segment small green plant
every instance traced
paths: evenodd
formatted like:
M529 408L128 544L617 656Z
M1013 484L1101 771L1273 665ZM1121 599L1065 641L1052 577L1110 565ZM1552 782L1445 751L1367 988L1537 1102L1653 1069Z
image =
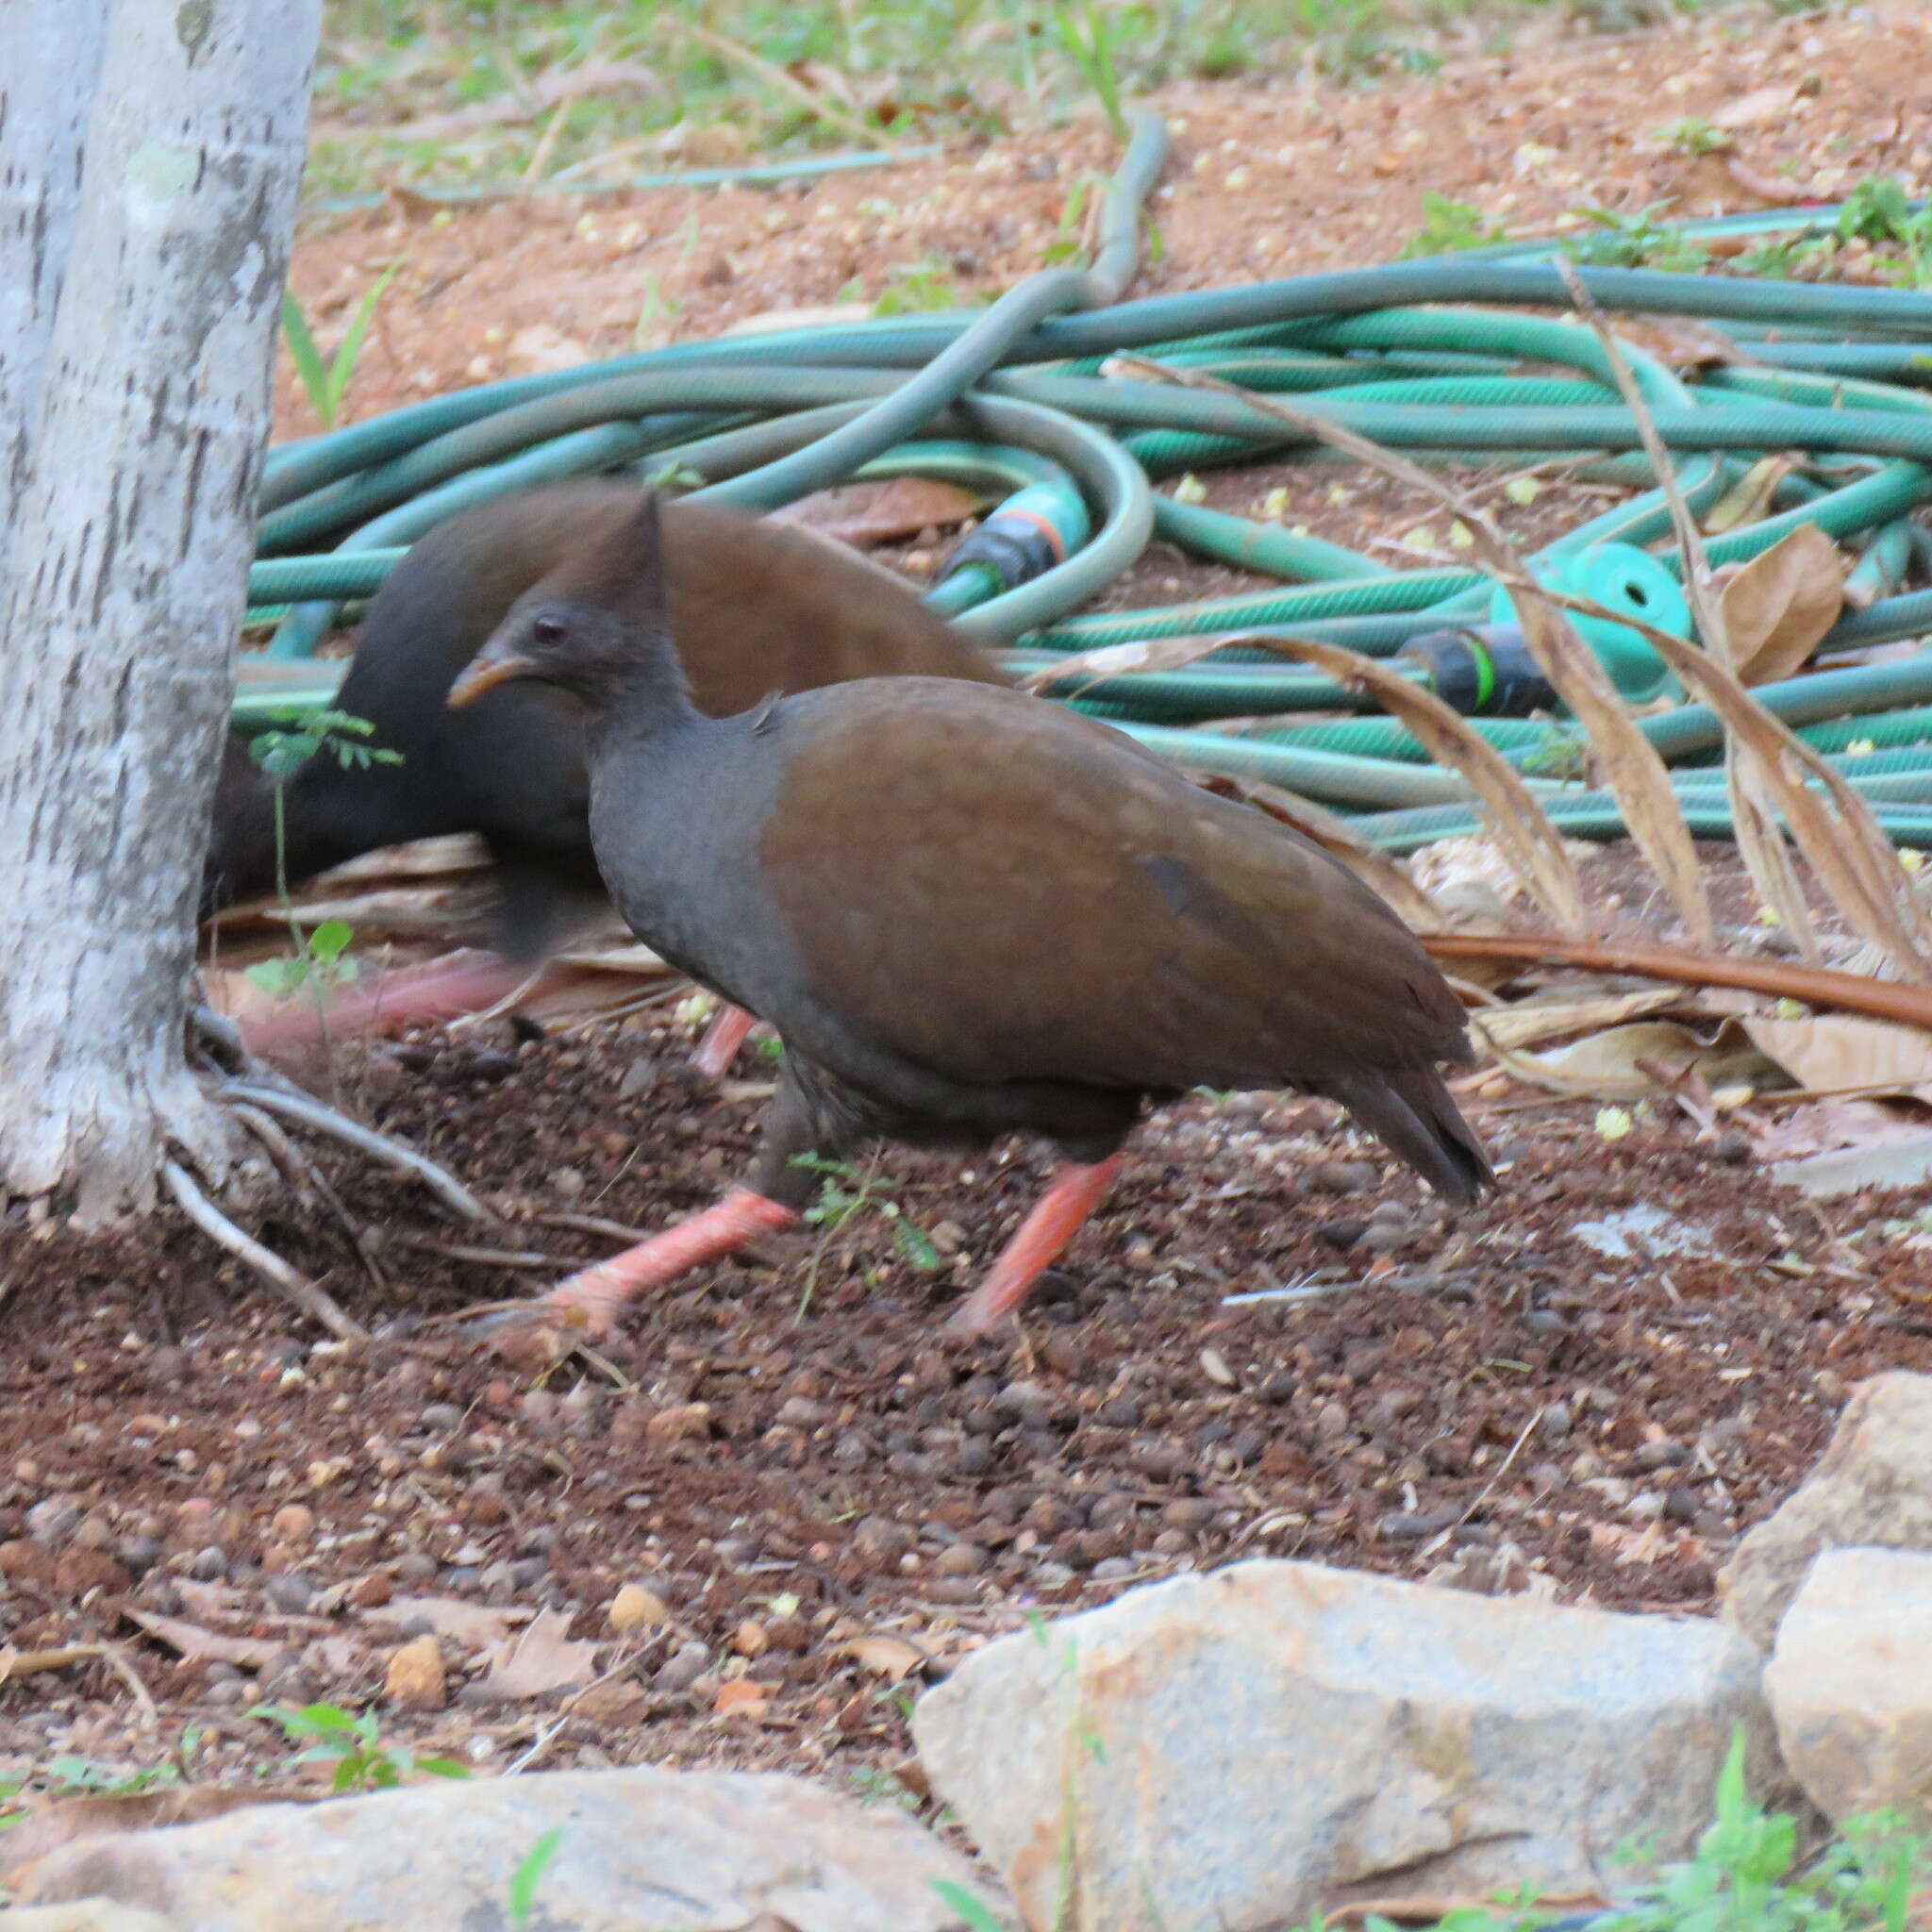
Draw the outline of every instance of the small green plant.
M1841 241L1860 240L1874 244L1896 246L1900 252L1895 277L1915 290L1932 285L1932 206L1915 209L1900 182L1890 175L1863 179L1848 195L1840 212L1836 230Z
M1774 237L1731 259L1731 271L1739 275L1777 279L1789 278L1807 264L1826 259L1836 254L1837 242L1831 235L1816 235L1801 230L1791 234Z
M1093 176L1083 176L1074 182L1065 197L1057 225L1055 239L1041 250L1041 263L1048 266L1077 262L1083 259L1082 230L1090 197L1098 184Z
M281 310L281 326L300 382L325 429L334 428L380 300L403 264L399 260L386 269L365 293L331 359L325 363L304 311L292 291L284 291Z
M354 929L340 920L325 921L305 937L296 920L288 884L285 791L288 780L311 758L327 751L343 768L402 763L402 754L363 742L375 729L370 721L333 708L281 714L273 727L250 739L250 757L272 778L277 896L295 950L291 958L261 961L246 971L251 983L278 997L310 986L320 1000L325 987L354 979L357 966L347 955Z
M886 285L874 303L874 314L879 317L945 310L968 306L969 299L951 275L948 263L941 257L928 256L914 263L896 265L889 271Z
M331 1790L337 1792L366 1791L395 1788L420 1773L458 1781L472 1776L470 1769L457 1760L439 1757L417 1757L406 1746L383 1740L375 1712L354 1715L334 1705L313 1704L294 1709L275 1706L256 1706L247 1715L278 1724L291 1743L308 1741L293 1761L332 1763Z
M1081 0L1078 16L1071 4L1058 7L1055 17L1060 41L1099 102L1115 140L1124 143L1129 139L1114 52L1116 28L1093 0Z
M892 1224L896 1247L913 1266L928 1273L942 1267L942 1258L925 1233L905 1216L897 1201L885 1192L875 1174L861 1173L853 1163L808 1155L793 1158L792 1164L821 1175L821 1185L813 1205L806 1209L804 1219L834 1236L867 1212L874 1212Z
M556 1826L541 1835L522 1859L511 1876L508 1895L508 1917L513 1932L520 1932L526 1924L535 1902L536 1893L564 1838L564 1826Z
M1007 1926L977 1895L956 1880L932 1880L934 1890L943 1904L973 1932L1007 1932Z
M1658 138L1679 154L1694 158L1727 152L1733 145L1730 136L1703 117L1690 116L1658 132Z
M1591 225L1594 232L1574 238L1564 244L1564 253L1582 265L1624 268L1650 267L1672 272L1695 273L1708 266L1709 251L1658 218L1673 205L1665 199L1630 213L1595 207L1577 210Z
M1487 223L1481 211L1472 205L1446 197L1433 191L1424 191L1424 225L1400 252L1403 259L1472 250L1506 240L1505 230Z
M124 1796L181 1784L181 1771L172 1761L129 1772L103 1765L80 1757L63 1755L50 1758L43 1769L49 1796L59 1797L85 1794Z

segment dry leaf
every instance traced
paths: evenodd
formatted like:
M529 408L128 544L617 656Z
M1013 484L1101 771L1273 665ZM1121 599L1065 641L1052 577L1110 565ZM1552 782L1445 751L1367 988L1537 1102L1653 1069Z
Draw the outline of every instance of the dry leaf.
M1841 613L1844 600L1843 573L1837 548L1816 525L1805 522L1766 551L1748 560L1722 588L1720 606L1737 673L1746 686L1776 681L1792 675L1805 663Z
M1788 1020L1754 1014L1737 1023L1760 1051L1786 1071L1802 1090L1824 1093L1861 1090L1909 1094L1920 1099L1932 1099L1932 1035L1916 1027L1878 1019L1846 1015L1824 1015Z
M816 492L774 513L773 521L792 523L858 548L916 536L928 529L952 527L979 513L986 500L980 493L937 479L903 475L887 481L848 484Z
M1755 1158L1767 1163L1924 1137L1924 1123L1875 1100L1823 1101L1792 1109L1777 1118L1747 1123Z
M1344 685L1364 687L1420 740L1437 762L1458 772L1470 786L1488 830L1546 914L1564 931L1581 932L1584 921L1581 887L1568 850L1533 794L1504 757L1442 700L1380 662L1335 644L1263 636L1223 639L1224 642L1255 643L1294 660L1310 663Z
M1614 1026L1683 1002L1687 996L1679 988L1663 987L1626 993L1548 1001L1523 1001L1511 1006L1486 1009L1470 1016L1472 1027L1481 1041L1512 1052L1569 1035Z
M1551 1091L1607 1100L1639 1099L1658 1091L1660 1072L1667 1079L1693 1067L1713 1085L1740 1082L1757 1085L1777 1081L1776 1065L1734 1029L1739 1023L1726 1021L1714 1040L1707 1041L1690 1028L1670 1021L1649 1020L1607 1029L1568 1046L1537 1056L1502 1051L1498 1056L1517 1077Z
M884 1677L893 1685L924 1670L930 1660L923 1650L906 1639L882 1632L859 1637L839 1646L838 1654L851 1656L863 1672Z
M526 1608L487 1607L459 1600L426 1597L394 1597L387 1604L362 1613L367 1621L379 1624L396 1626L420 1618L433 1633L472 1648L505 1642L514 1625L528 1622L534 1613Z
M202 1658L232 1664L244 1669L258 1670L283 1655L287 1647L279 1641L225 1636L191 1623L127 1607L123 1614L174 1649L184 1658Z
M484 1694L507 1701L524 1700L580 1687L595 1677L596 1643L568 1639L569 1615L550 1608L538 1614L525 1630L490 1653L490 1668L481 1684Z
M1716 536L1761 520L1769 514L1778 487L1795 466L1793 458L1785 455L1774 455L1759 459L1723 495L1705 517L1703 525L1706 535Z
M769 1688L749 1678L736 1678L719 1686L713 1704L714 1714L721 1716L737 1715L758 1718L764 1715L769 1704Z
M1710 125L1720 129L1730 130L1779 122L1788 115L1799 96L1794 83L1779 83L1755 90L1719 108L1709 116Z

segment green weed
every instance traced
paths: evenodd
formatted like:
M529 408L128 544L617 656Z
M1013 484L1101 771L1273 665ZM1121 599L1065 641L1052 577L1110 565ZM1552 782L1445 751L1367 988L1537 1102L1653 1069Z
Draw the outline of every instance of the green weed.
M1703 117L1690 116L1658 131L1658 137L1675 151L1688 158L1700 158L1729 151L1733 144L1729 135Z
M332 358L325 364L299 302L291 291L284 291L281 311L281 326L297 375L325 430L334 428L380 300L403 264L399 260L386 269L365 293Z
M1424 225L1401 251L1401 258L1407 259L1457 252L1491 245L1507 238L1502 228L1489 224L1477 208L1427 190L1424 194Z
M256 1706L247 1715L278 1724L291 1743L310 1740L292 1761L332 1763L331 1790L340 1793L392 1789L420 1774L456 1780L469 1779L471 1769L456 1760L439 1757L418 1757L405 1745L383 1740L375 1713L352 1714L332 1704L313 1704L295 1709L275 1706Z
M543 1833L536 1840L512 1874L508 1892L508 1909L513 1932L522 1932L535 1903L535 1896L543 1877L558 1850L565 1834L564 1827L558 1825Z
M1100 10L1094 0L1082 0L1077 18L1074 7L1066 4L1056 8L1056 23L1060 42L1099 102L1115 140L1124 144L1129 137L1115 55L1115 39L1120 30L1112 16Z
M1658 217L1673 204L1666 199L1630 213L1595 207L1576 210L1590 223L1594 231L1564 242L1564 253L1582 265L1630 268L1646 267L1679 273L1699 273L1710 263L1709 251Z

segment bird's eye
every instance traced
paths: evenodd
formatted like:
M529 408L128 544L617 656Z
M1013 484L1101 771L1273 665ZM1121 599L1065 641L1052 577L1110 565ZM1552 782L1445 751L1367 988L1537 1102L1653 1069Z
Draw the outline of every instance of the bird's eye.
M566 637L566 626L560 620L551 617L539 617L532 625L532 638L536 643L548 647L561 644Z

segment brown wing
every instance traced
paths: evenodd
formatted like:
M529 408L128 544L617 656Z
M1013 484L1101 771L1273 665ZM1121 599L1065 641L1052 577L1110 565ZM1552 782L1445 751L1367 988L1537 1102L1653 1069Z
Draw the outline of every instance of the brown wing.
M1415 1067L1459 1052L1464 1024L1459 1006L1415 940L1378 897L1316 848L1252 809L1204 793L1106 727L1019 694L924 682L845 691L839 704L797 713L781 802L760 842L765 872L815 980L836 990L841 1014L871 1040L943 1076L975 1084L1035 1076L1154 1088L1311 1082L1354 1069Z

